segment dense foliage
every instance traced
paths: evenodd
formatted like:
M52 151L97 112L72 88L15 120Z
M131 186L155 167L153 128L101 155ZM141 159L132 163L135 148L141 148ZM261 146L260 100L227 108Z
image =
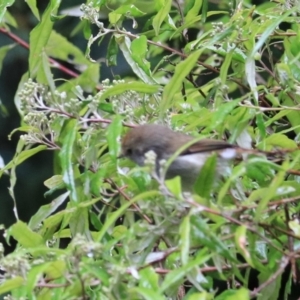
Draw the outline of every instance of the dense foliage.
M1 275L0 294L10 293L5 299L250 299L290 299L291 285L299 282L299 245L300 235L299 212L300 172L298 144L300 129L300 72L299 59L300 39L299 11L297 1L271 1L255 6L246 1L154 0L93 1L80 6L80 16L72 34L86 37L86 54L53 29L55 23L77 14L79 6L60 11L60 0L51 0L43 13L37 9L35 1L26 1L37 21L29 36L29 66L16 91L15 103L22 117L21 126L11 133L22 132L14 158L0 169L0 176L10 178L9 192L14 203L15 224L5 230L5 239L18 241L14 252L1 256L0 265L3 271ZM182 192L179 179L175 178L159 184L151 176L151 166L139 167L125 159L118 159L121 137L130 127L147 123L162 123L177 131L181 131L195 136L227 140L242 147L271 151L274 155L249 155L231 165L229 173L216 184L208 159L194 194ZM17 181L16 170L22 162L42 151L55 152L53 176L44 182L53 201L41 207L28 223L20 221L14 190ZM0 1L0 32L26 48L17 34L19 28L8 6L14 6L14 1ZM113 81L103 77L102 69L105 63L112 71ZM57 68L72 77L66 81L54 75ZM0 49L1 64L12 46L7 45ZM96 54L105 47L105 58ZM133 72L125 74L128 67ZM15 35L10 31L15 26Z

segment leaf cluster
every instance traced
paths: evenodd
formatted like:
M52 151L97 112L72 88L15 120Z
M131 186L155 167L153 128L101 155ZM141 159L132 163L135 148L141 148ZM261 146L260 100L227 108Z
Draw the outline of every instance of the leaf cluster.
M247 1L228 1L187 0L183 1L155 0L92 1L81 5L79 22L72 34L82 34L87 40L86 54L53 29L54 23L75 13L75 7L60 12L60 1L51 0L41 16L34 1L26 2L37 20L29 39L29 67L16 90L15 103L22 117L22 124L11 133L22 131L14 158L0 169L0 176L8 176L16 221L5 233L8 241L13 238L19 243L13 253L1 256L0 265L5 272L1 277L0 294L10 293L7 299L141 299L289 299L292 282L298 282L300 229L298 212L300 207L299 160L300 101L299 52L300 42L297 4L272 1L254 7ZM209 159L199 177L194 195L182 192L179 178L157 183L151 176L151 166L139 167L124 159L118 159L121 138L132 125L160 122L173 129L199 137L225 139L244 148L254 148L272 153L269 158L264 155L250 155L232 164L217 183L214 177L215 156ZM14 190L16 182L16 168L28 158L46 150L55 152L53 176L45 181L48 198L57 194L50 204L42 206L27 224L19 219ZM107 47L105 62L111 68L120 64L120 54L132 74L127 76L115 74L113 81L103 77L98 57L92 57L92 47ZM4 1L0 6L0 32L20 42L11 34L10 27L18 25L7 9L15 1ZM67 82L54 77L54 67L72 76ZM0 63L12 47L8 45L0 48ZM63 66L57 60L70 62L80 74ZM229 289L221 290L217 284L223 280ZM282 278L285 272L289 273L284 285ZM288 24L288 29L283 29L282 24Z

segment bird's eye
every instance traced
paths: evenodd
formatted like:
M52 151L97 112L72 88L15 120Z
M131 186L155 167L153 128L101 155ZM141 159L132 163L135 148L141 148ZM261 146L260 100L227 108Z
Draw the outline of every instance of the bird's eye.
M131 156L132 154L132 149L130 148L129 147L126 151L126 156Z

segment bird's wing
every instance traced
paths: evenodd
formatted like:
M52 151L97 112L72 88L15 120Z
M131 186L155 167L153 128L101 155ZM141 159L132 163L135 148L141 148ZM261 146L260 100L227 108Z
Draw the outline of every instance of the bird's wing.
M182 153L183 155L186 154L196 153L203 152L211 152L226 149L231 148L235 148L238 146L219 140L213 140L203 139L190 146L187 150Z

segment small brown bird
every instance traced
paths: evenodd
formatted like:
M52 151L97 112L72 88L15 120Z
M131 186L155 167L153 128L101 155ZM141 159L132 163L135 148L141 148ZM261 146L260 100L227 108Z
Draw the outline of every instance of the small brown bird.
M145 154L152 150L156 155L156 171L159 176L160 165L159 161L164 160L168 160L175 152L188 143L191 143L195 138L186 134L175 132L163 125L147 124L131 129L125 136L122 141L122 150L121 157L126 157L143 167L145 160ZM208 139L202 139L193 143L179 154L177 158L170 165L166 173L166 178L172 178L176 176L180 176L184 189L190 190L198 176L201 169L205 163L207 158L213 153L218 154L217 167L218 173L222 172L223 167L227 161L234 158L241 152L241 148L223 141Z

